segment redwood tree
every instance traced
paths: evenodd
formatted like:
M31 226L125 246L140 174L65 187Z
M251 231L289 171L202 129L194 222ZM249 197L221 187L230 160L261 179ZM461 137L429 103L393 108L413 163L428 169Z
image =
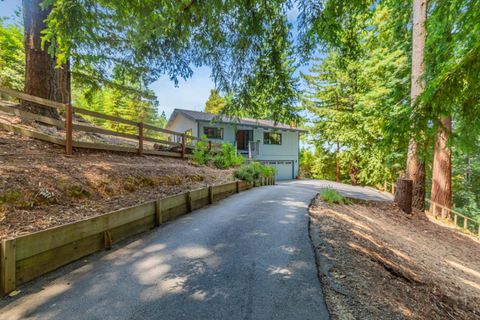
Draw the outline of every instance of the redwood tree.
M412 39L412 61L411 84L411 101L413 110L412 114L415 114L417 99L422 93L424 89L424 81L421 79L425 69L424 64L424 53L426 37L426 30L425 25L427 13L427 0L413 0L413 16ZM419 151L419 144L415 138L412 138L409 143L407 163L406 174L406 178L413 180L413 192L412 203L413 207L424 211L425 203L425 162Z
M67 103L70 101L70 85L68 69L66 63L61 67L56 67L56 60L48 51L50 44L46 41L42 46L42 32L46 27L46 20L53 6L41 7L41 0L23 0L23 7L24 32L25 54L25 85L24 89L25 93L47 99ZM59 118L57 110L28 102L24 102L21 107L32 112L56 118Z
M447 208L451 208L452 196L451 180L452 170L452 157L451 150L447 143L452 129L452 122L451 117L443 117L441 120L441 124L438 130L436 140L434 151L434 158L433 163L432 178L431 201L439 204ZM437 216L441 212L441 208L437 208L436 212L433 213Z

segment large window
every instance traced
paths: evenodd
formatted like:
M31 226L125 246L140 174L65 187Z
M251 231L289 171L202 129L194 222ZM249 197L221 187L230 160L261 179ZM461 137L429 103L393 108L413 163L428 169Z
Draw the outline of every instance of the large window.
M223 139L223 128L211 127L204 127L204 133L208 139Z
M275 132L264 132L264 144L273 145L281 145L282 143L282 137L281 133Z

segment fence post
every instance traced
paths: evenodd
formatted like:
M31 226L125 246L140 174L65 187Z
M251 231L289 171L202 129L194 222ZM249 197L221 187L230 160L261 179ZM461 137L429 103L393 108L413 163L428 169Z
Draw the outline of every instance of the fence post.
M458 227L458 216L455 212L454 214L454 223L455 227Z
M186 195L186 200L187 212L192 212L193 207L192 206L192 198L191 193L189 190L187 193L186 191L185 197Z
M431 202L430 212L432 216L433 215L436 219L437 216L436 215L436 204L435 202Z
M186 144L185 134L182 134L182 140L181 153L181 157L184 158L185 158Z
M468 230L468 220L464 215L464 224L463 229Z
M144 126L143 122L139 122L141 123L138 123L138 131L139 129L138 136L138 140L139 138L138 145L138 155L142 155L143 153L143 146L144 130Z
M157 226L157 227L161 225L163 221L162 214L162 210L161 206L162 202L161 200L156 200L155 203L155 226Z
M208 188L208 194L209 204L213 204L213 188L214 187L210 186Z
M210 140L208 142L208 146L210 152L212 149L212 141Z
M5 295L15 290L16 284L16 239L8 239L6 240L2 240L1 244L0 253L0 291L1 295Z
M240 181L237 180L236 183L236 193L239 193L240 191Z
M73 152L73 108L71 104L67 104L66 107L65 127L66 129L66 154L70 156Z

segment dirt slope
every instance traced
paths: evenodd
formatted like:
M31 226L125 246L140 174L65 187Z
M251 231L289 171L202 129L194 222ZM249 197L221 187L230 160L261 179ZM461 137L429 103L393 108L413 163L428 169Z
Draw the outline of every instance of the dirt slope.
M76 150L73 157L65 157L63 148L28 138L21 137L0 129L0 238L31 232L97 215L139 203L207 185L221 183L233 180L231 170L220 170L204 166L200 167L179 159L121 154Z
M480 243L472 238L431 222L423 215L418 213L410 217L404 214L392 205L379 203L344 205L329 205L316 198L310 209L311 222L310 233L315 247L320 268L320 274L328 305L333 319L480 319Z

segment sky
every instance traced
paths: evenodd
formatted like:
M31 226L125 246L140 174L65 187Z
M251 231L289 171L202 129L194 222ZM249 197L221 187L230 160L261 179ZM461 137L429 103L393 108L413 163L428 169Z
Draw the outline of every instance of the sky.
M185 80L181 79L176 87L174 83L167 77L162 77L149 86L155 93L159 102L159 113L164 111L168 118L175 108L179 108L203 111L205 103L207 100L211 90L215 87L213 80L210 77L211 73L211 69L207 67L193 68L193 76ZM9 18L7 20L13 21L16 10L20 9L23 0L0 0L0 16ZM291 12L288 19L294 20L297 12ZM306 72L306 67L299 69Z

